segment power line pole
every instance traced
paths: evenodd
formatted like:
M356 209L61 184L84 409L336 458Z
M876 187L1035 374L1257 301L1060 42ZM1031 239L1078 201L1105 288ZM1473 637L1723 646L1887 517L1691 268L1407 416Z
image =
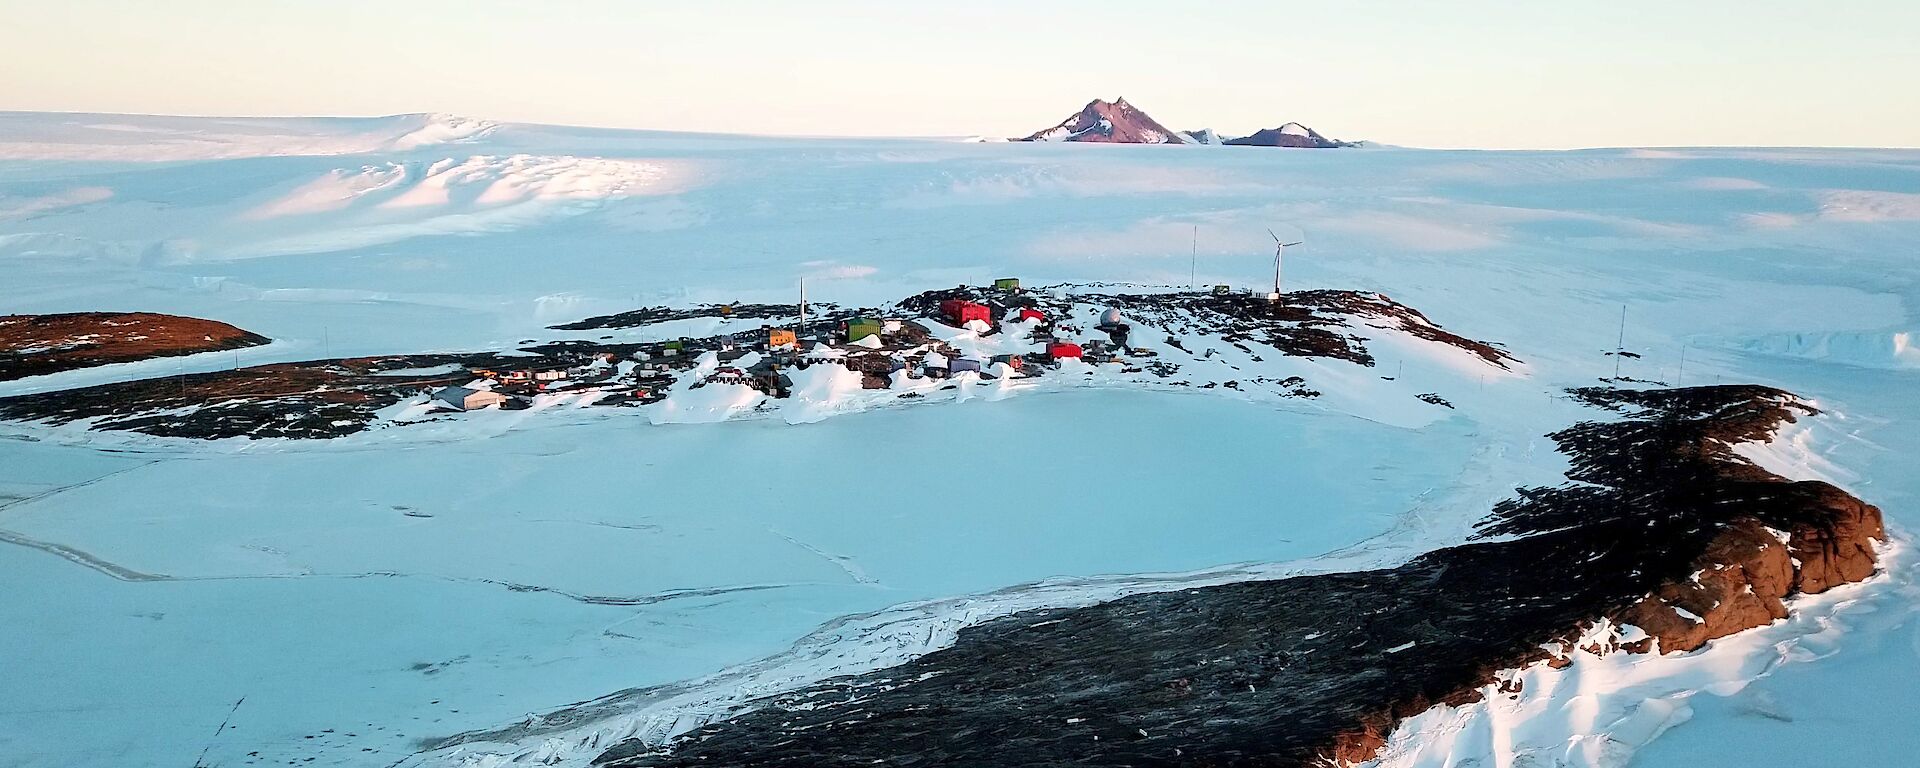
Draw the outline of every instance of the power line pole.
M1622 304L1621 315L1619 327L1619 333L1615 353L1615 366L1613 378L1617 380L1620 376L1621 359L1624 357L1624 328L1626 320L1627 305Z

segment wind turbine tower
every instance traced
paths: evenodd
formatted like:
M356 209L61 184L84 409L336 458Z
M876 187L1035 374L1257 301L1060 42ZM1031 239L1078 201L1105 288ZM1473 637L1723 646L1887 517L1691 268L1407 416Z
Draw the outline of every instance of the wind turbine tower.
M1283 242L1271 229L1267 229L1276 244L1274 263L1274 277L1273 290L1268 296L1269 301L1280 301L1282 294L1282 282L1284 251L1286 247L1300 245L1305 241Z

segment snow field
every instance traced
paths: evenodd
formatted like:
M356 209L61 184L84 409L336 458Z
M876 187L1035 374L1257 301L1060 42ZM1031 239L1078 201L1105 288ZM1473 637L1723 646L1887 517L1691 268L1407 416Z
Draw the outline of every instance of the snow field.
M586 760L596 739L680 732L759 693L924 652L968 621L1025 606L1092 601L1133 589L1382 563L1451 542L1513 486L1556 483L1564 464L1542 435L1591 414L1554 393L1611 374L1621 307L1627 305L1625 376L1676 383L1759 381L1805 394L1829 412L1748 457L1838 478L1906 528L1920 498L1912 364L1898 334L1916 327L1911 196L1920 189L1920 154L1905 150L1263 151L704 136L490 124L422 117L335 121L2 115L0 130L0 313L146 309L223 320L277 340L241 354L246 364L340 356L510 348L527 339L709 335L710 321L630 331L555 333L546 326L645 305L792 301L799 276L815 300L872 307L921 290L991 280L1257 286L1272 275L1266 227L1298 229L1309 244L1287 252L1289 286L1381 290L1462 335L1502 342L1528 365L1511 376L1366 329L1380 366L1247 359L1232 348L1182 369L1205 380L1299 374L1324 395L1315 401L1143 387L1100 369L926 391L925 407L893 408L820 365L773 411L730 386L693 389L665 422L556 400L536 411L477 413L315 445L235 441L198 445L0 424L0 643L0 750L28 766L178 765L315 758L313 765L387 766L448 734L526 724L414 762ZM1596 659L1526 699L1408 732L1406 759L1523 766L1525 758L1697 766L1705 750L1751 763L1789 755L1897 763L1912 751L1911 587L1891 578L1804 608L1804 618L1717 644L1693 659ZM9 383L7 394L231 365L218 353ZM577 721L540 724L540 714L630 688ZM950 332L957 347L983 356L1007 340ZM1437 391L1454 411L1414 400Z

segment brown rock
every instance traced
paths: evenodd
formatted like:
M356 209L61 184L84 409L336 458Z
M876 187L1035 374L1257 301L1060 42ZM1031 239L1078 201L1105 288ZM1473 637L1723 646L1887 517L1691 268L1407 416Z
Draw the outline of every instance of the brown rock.
M1399 718L1388 715L1375 715L1362 718L1356 729L1338 735L1329 755L1335 765L1355 765L1373 759L1387 743L1387 738L1398 724Z
M1787 542L1757 519L1740 519L1715 538L1694 564L1695 574L1687 580L1670 582L1612 618L1638 627L1657 640L1661 653L1696 651L1708 642L1787 617L1784 599L1798 593L1817 593L1838 584L1860 581L1873 573L1876 561L1872 540L1884 536L1878 510L1825 483L1802 483L1810 490L1806 502L1828 511L1815 518L1832 521L1829 527L1807 522L1795 526ZM1626 651L1647 651L1646 644L1629 644Z
M1839 585L1863 580L1872 574L1878 565L1874 542L1886 538L1880 510L1829 484L1818 482L1794 483L1796 491L1806 495L1806 504L1827 511L1818 523L1795 524L1790 532L1789 554L1800 563L1795 573L1794 592L1817 594Z

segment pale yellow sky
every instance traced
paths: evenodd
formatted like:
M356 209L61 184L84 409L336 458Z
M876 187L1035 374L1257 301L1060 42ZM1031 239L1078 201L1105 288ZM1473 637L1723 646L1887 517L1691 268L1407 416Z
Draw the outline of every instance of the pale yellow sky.
M1532 147L1719 145L1920 146L1920 2L1873 0L1819 4L1757 0L1412 3L1380 0L1292 5L1238 0L1180 6L1132 0L1035 4L985 1L950 7L872 1L663 3L606 1L420 0L416 2L233 0L0 2L0 109L188 114L359 115L444 111L492 119L671 130L844 135L1021 135L1052 124L1091 98L1124 96L1170 127L1240 134L1297 120L1335 137L1417 146Z

